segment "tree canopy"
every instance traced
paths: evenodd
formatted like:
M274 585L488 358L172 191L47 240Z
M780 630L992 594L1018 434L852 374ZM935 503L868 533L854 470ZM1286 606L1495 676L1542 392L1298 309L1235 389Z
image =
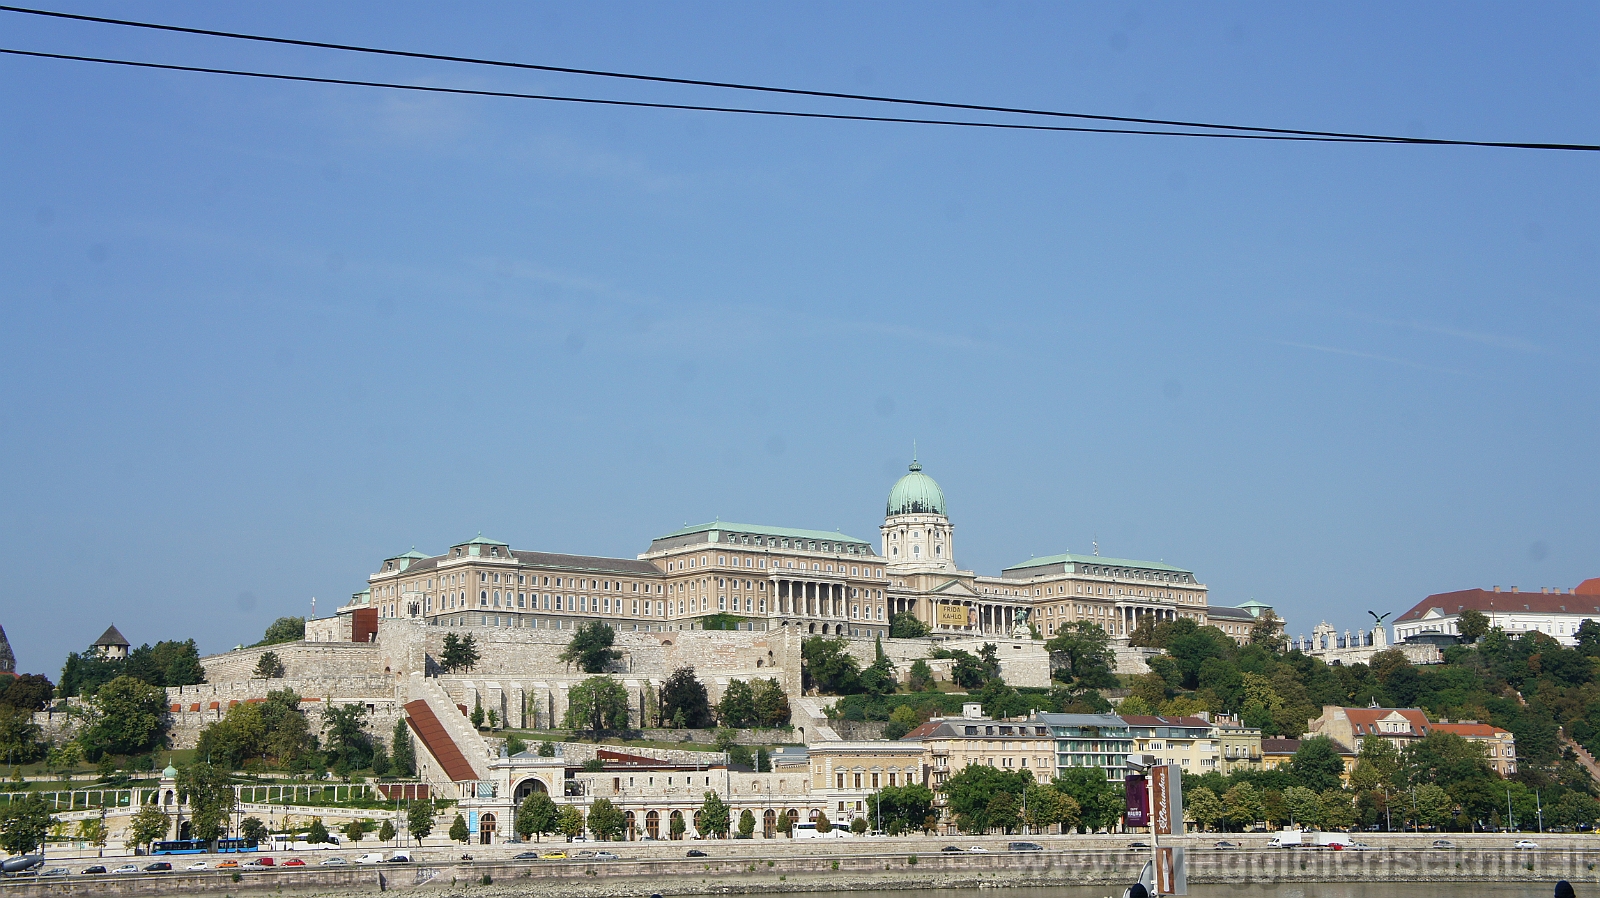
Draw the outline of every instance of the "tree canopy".
M705 687L696 677L693 667L680 667L673 671L662 686L659 699L660 715L663 723L678 727L707 728L713 723L710 705Z
M612 648L615 641L615 632L610 625L602 621L590 621L579 626L568 645L558 657L563 663L575 663L582 672L590 674L601 674L610 663L621 658L623 653Z
M609 676L593 676L584 680L569 691L569 704L564 725L576 733L585 732L596 742L607 733L629 730L629 698L626 688L619 682Z
M285 616L277 619L267 627L261 640L253 645L258 646L267 646L300 641L304 639L305 629L305 617Z

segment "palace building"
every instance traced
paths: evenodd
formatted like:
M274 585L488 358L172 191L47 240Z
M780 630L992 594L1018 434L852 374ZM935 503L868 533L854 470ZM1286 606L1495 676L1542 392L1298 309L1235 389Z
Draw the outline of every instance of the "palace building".
M1094 621L1116 638L1125 638L1144 618L1207 620L1207 590L1190 571L1164 563L1064 554L1033 558L986 577L957 567L953 528L941 487L914 461L890 491L877 545L842 533L716 521L682 528L655 538L635 559L525 551L479 535L436 556L414 551L386 559L342 613L365 609L376 617L410 619L434 625L548 629L570 629L588 620L607 620L620 629L656 631L695 628L713 614L735 619L741 630L791 626L820 635L887 636L892 615L908 611L938 634L969 636L1050 636L1076 620Z

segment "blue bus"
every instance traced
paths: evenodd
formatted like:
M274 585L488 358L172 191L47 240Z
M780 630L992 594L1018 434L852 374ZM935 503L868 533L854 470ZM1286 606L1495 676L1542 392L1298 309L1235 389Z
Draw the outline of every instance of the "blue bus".
M223 853L254 852L258 850L257 841L238 838L217 839L213 848L207 841L197 839L162 841L154 843L151 855L200 854L212 851Z

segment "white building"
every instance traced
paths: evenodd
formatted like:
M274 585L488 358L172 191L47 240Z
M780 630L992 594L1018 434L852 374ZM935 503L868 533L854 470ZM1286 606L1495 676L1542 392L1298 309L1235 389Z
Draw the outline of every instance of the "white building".
M1402 643L1409 638L1425 638L1430 635L1459 636L1459 616L1469 608L1488 616L1491 628L1497 627L1514 636L1533 631L1542 632L1569 646L1575 645L1578 628L1584 620L1600 620L1600 578L1590 578L1574 589L1544 588L1537 592L1522 592L1517 587L1461 590L1429 596L1394 621L1393 630L1395 642Z

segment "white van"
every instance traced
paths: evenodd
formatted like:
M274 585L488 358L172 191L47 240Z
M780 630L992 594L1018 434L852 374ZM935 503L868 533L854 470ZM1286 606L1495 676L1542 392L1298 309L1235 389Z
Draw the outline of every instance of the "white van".
M309 843L303 839L294 839L287 835L280 834L272 836L269 849L274 852L284 852L322 850L338 850L342 847L338 836L329 833L327 842L316 844Z

